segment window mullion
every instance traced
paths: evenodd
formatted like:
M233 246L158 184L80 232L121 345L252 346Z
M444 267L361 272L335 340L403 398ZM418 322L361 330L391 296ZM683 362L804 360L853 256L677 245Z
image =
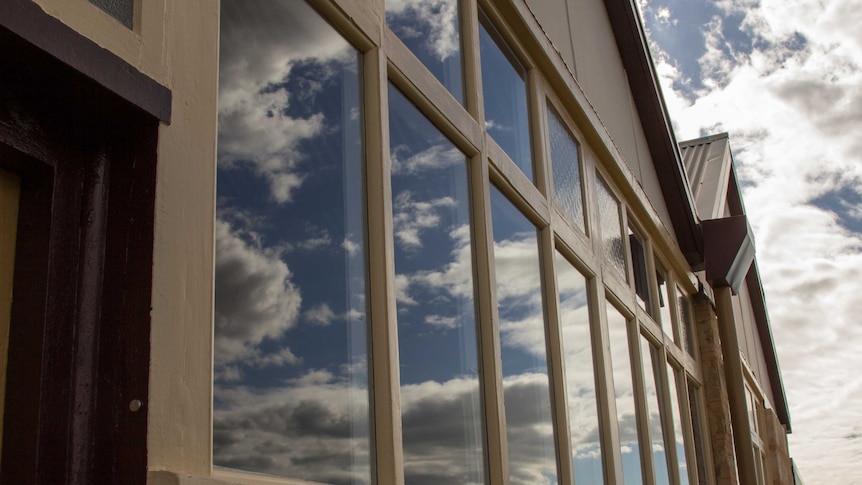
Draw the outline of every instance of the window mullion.
M553 232L549 226L540 231L540 258L542 266L544 301L546 310L546 336L549 374L551 388L552 412L554 421L557 455L558 477L560 485L568 485L572 483L573 472L570 431L567 408L566 381L563 360L563 354L559 300L553 263L555 252Z
M500 341L493 254L493 234L491 226L489 163L483 146L482 153L470 161L470 180L476 280L476 296L480 325L479 345L482 374L483 401L485 413L486 461L489 484L509 484L509 474L502 378L501 347Z
M387 60L381 49L377 48L365 54L365 105L367 167L366 171L369 275L369 297L371 342L374 433L377 483L404 484L400 397L400 384L396 311L393 225L392 216L392 194L390 172L387 84Z

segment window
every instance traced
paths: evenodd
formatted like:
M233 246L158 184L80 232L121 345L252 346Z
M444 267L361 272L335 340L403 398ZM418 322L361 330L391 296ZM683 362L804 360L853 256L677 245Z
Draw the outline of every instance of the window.
M92 4L96 6L114 18L126 27L130 29L133 28L135 0L87 0Z
M579 145L571 134L558 114L549 104L547 108L548 130L554 190L554 200L581 231L585 233L584 211L579 154Z
M462 62L459 4L458 0L386 0L386 23L459 102L464 103L463 89Z
M653 312L650 295L650 284L648 276L646 253L641 237L637 235L630 226L628 229L628 236L633 276L633 282L636 296L640 307L652 315Z
M657 320L667 334L672 332L675 342L679 345L681 343L671 315L673 311L673 302L670 298L671 294L669 290L668 273L660 262L656 259L655 264L656 271L655 271L658 290L658 298L657 305L658 309Z
M486 130L503 149L524 174L532 181L534 177L531 152L529 118L527 98L527 86L524 77L526 71L515 55L506 45L498 31L492 26L488 18L482 14L480 21L479 36L482 80Z
M364 206L364 175L361 55L304 2L226 0L222 2L219 106L218 203L216 220L213 463L217 466L321 482L370 484L372 474L367 361Z
M642 483L642 472L640 460L641 450L638 436L637 407L632 376L633 372L629 350L628 323L623 315L612 304L607 303L606 308L612 367L612 374L617 413L616 420L619 431L619 448L622 464L625 485Z
M662 385L663 361L661 350L650 342L643 334L640 339L640 347L644 381L644 392L646 408L649 439L656 484L670 484L670 477L668 471L669 462L664 433L667 417L664 411L665 397Z
M597 176L597 198L604 259L622 276L626 275L625 255L622 237L622 225L620 221L620 204L614 196L610 189L601 177Z
M395 250L395 274L402 412L402 427L405 483L427 483L484 482L482 425L477 338L473 296L472 245L469 212L468 176L465 156L454 146L396 89L389 85L392 172L393 222Z
M570 437L572 450L571 456L575 483L603 483L603 452L600 441L599 414L595 384L595 372L592 347L592 336L586 278L563 256L558 251L555 255L556 280L559 296L559 310L566 382Z
M700 386L695 359L682 359L644 312L661 324L680 325L679 343L693 354L688 280L665 269L687 264L657 250L654 221L615 167L614 150L596 150L568 103L561 102L528 50L504 41L511 32L493 3L483 2L484 11L455 0L386 0L386 20L355 17L352 1L318 10L295 0L222 0L217 187L212 465L225 478L245 471L271 476L271 481L362 485L404 478L404 483L492 483L507 477L510 483L675 483L703 451L696 388ZM366 23L372 24L404 42L379 42ZM534 100L545 100L544 111L530 113ZM482 106L464 107L464 99L485 100ZM449 90L417 90L439 82ZM531 147L531 128L543 142ZM698 460L698 476L707 476L706 465Z
M501 348L502 372L507 435L510 483L523 485L546 482L557 483L557 470L547 360L546 356L545 323L537 229L496 188L492 188L491 199L494 241L494 254Z

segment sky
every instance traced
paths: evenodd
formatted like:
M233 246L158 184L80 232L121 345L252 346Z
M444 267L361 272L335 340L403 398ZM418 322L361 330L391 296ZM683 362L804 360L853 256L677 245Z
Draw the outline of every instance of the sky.
M862 0L638 0L677 139L684 140L727 131L742 187L744 203L755 237L759 265L792 422L790 450L806 484L862 484L862 323L859 318L862 302L862 102Z

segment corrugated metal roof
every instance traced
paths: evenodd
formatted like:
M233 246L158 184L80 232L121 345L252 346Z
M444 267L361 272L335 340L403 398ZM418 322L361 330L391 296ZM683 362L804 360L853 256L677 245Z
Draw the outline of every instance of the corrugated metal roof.
M704 220L719 218L723 216L723 211L728 189L728 184L732 160L727 133L681 142L679 144L685 170L691 192L695 200L696 211L699 219Z

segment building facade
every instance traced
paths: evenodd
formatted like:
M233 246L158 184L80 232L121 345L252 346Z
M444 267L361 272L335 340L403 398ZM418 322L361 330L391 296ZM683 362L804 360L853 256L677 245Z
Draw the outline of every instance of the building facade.
M786 484L795 481L786 441L790 421L748 226L726 134L676 144L634 1L420 0L127 0L8 0L0 6L0 167L2 171L0 265L8 298L2 305L3 417L0 477L4 483L302 484L503 483Z

